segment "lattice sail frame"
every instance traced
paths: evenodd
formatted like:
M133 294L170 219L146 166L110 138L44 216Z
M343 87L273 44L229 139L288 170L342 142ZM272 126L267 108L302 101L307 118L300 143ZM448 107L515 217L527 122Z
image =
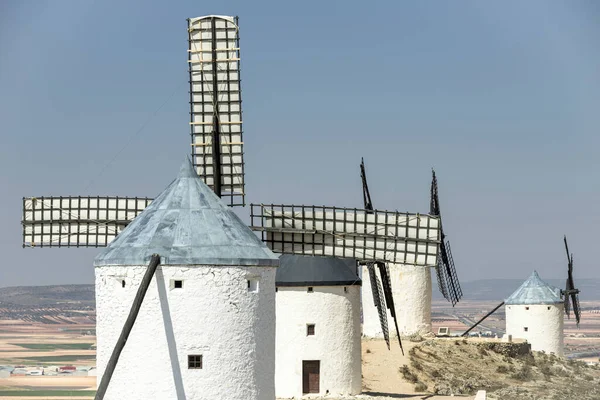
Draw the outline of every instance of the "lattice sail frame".
M138 215L151 203L152 198L96 196L92 197L74 196L72 197L33 197L23 198L23 214L22 218L23 234L23 247L105 247Z
M278 253L333 256L355 258L361 261L379 261L433 267L437 265L437 257L440 240L439 219L425 214L415 214L385 211L319 206L251 204L251 229L262 232L262 239L272 251Z
M205 16L188 19L189 46L188 51L190 94L190 116L192 160L200 177L230 206L245 206L245 190L242 125L240 73L240 56L238 18L225 16ZM214 147L215 140L219 142Z

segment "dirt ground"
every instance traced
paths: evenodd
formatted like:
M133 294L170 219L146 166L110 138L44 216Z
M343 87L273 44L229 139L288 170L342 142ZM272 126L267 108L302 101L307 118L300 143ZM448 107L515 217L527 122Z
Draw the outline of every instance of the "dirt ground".
M408 356L410 349L416 344L403 340L404 354L403 356L397 341L390 342L390 350L388 350L385 341L381 339L363 339L362 344L362 354L363 394L356 398L375 399L394 399L403 398L439 400L447 400L461 398L460 396L436 396L426 393L415 393L412 383L404 381L399 371L402 366L410 364ZM474 396L461 397L464 399L473 399Z
M17 387L20 388L36 389L41 387L46 388L50 388L54 387L61 388L77 389L96 390L96 377L90 376L12 376L9 378L0 379L0 386L8 389Z

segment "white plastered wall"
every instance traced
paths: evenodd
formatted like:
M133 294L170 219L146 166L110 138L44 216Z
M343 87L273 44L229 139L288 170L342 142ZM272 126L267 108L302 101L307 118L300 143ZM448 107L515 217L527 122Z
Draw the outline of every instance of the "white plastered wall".
M144 400L153 399L210 400L226 398L230 400L274 400L275 318L275 267L171 266L159 266L148 290L129 338L124 348L105 396L105 400ZM98 382L103 374L117 339L120 334L147 266L106 266L96 268L97 352ZM188 369L187 356L192 354L203 356L203 369ZM259 279L258 293L248 292L248 279ZM183 280L183 289L172 288L171 280ZM120 284L125 279L125 288Z
M361 366L360 313L360 286L346 286L347 294L342 286L315 286L312 293L307 292L307 287L279 287L277 294L276 370L275 375L277 397L288 398L302 396L302 360L320 360L320 390L322 395L328 391L331 396L360 394L362 385ZM315 336L307 336L307 324L315 324Z
M400 334L408 336L417 333L426 334L431 332L431 308L432 294L431 271L429 267L394 264L389 263L389 267L394 301ZM362 334L366 337L382 338L383 335L376 306L374 305L369 273L366 266L362 266L362 307L363 319ZM391 338L396 336L394 324L388 311L388 327Z
M512 338L526 339L531 345L533 351L543 351L547 353L553 353L559 356L564 356L564 338L563 334L564 318L564 305L560 304L536 305L506 305L506 335L512 335Z

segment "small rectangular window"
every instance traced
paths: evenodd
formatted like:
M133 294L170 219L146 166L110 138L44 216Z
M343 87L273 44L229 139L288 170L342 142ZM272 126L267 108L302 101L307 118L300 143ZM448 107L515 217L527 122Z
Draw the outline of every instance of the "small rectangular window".
M525 307L526 310L529 310L529 307Z
M347 293L348 291L347 287L344 287L344 292Z
M124 288L125 288L126 284L125 280L122 280L121 283L121 287Z
M308 287L307 291L308 293L312 293L314 291L313 288L314 287Z
M258 279L251 279L247 280L247 286L248 292L257 293L259 290L259 283Z
M188 355L188 369L201 369L203 368L202 359L202 355Z
M524 327L524 331L527 332L528 332L528 327Z
M315 335L315 324L307 324L307 336L310 336Z
M552 308L549 306L548 305L547 310L550 310Z
M183 288L183 281L181 280L175 280L174 283L174 288L179 289Z

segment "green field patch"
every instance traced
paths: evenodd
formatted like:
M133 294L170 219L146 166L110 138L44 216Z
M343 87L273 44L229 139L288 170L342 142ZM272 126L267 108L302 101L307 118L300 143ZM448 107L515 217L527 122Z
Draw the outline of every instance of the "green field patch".
M90 350L93 344L94 343L10 343L10 344L32 350L40 350L44 351L57 350Z
M93 397L97 391L91 390L0 390L0 397L3 396L7 397L16 396L48 397L56 397L60 396L65 397L84 396L88 396Z
M62 355L60 356L47 356L25 357L19 357L19 360L37 361L42 363L47 362L67 362L81 360L93 360L97 357L94 355Z

